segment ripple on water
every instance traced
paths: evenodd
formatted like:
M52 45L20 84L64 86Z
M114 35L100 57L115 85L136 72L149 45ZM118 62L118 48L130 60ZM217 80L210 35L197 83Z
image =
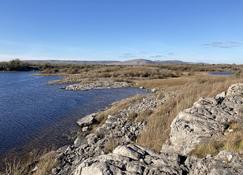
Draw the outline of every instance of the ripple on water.
M77 125L74 124L78 118L101 109L115 101L140 93L144 93L144 90L133 88L106 89L86 91L67 91L60 89L60 85L48 85L47 82L58 78L55 76L33 76L31 72L16 72L12 73L7 72L3 73L0 73L0 153L3 153L11 149L20 147L32 140L36 141L34 146L38 146L44 143L47 144L62 144L58 141L63 142L61 138Z

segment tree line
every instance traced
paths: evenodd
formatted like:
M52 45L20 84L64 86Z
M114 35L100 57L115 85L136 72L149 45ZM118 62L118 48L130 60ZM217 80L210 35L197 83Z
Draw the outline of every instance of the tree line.
M35 70L36 68L29 64L21 61L19 59L15 59L13 60L12 60L8 62L0 62L0 71L26 71Z

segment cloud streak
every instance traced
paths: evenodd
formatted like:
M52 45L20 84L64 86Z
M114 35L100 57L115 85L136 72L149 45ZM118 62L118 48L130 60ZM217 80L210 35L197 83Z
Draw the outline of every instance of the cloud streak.
M230 48L234 48L242 46L243 43L242 42L234 41L216 41L212 42L204 44L204 46L218 48L226 49Z

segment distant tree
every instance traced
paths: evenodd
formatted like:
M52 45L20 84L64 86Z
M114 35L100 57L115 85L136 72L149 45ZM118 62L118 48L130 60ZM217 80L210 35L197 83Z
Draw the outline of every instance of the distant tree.
M31 66L30 65L30 64L23 62L18 59L13 59L15 60L12 60L8 62L0 62L0 71L25 71L32 70L35 69Z
M18 59L13 59L15 60L11 60L8 64L8 68L10 71L13 70L19 70L23 67L23 63Z

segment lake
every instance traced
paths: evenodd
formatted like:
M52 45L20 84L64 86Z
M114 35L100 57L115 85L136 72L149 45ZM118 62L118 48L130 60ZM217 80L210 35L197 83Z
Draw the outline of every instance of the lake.
M209 72L208 75L213 76L225 76L226 77L234 75L234 73L227 71L223 71L221 72Z
M60 78L56 76L34 76L32 72L2 72L0 75L0 154L8 151L14 148L20 148L30 142L33 142L32 147L34 148L51 144L61 146L65 143L69 134L74 130L77 130L76 121L78 119L82 116L101 110L113 102L133 95L146 92L142 89L132 88L104 89L85 91L66 91L62 89L60 85L48 85L48 81Z

